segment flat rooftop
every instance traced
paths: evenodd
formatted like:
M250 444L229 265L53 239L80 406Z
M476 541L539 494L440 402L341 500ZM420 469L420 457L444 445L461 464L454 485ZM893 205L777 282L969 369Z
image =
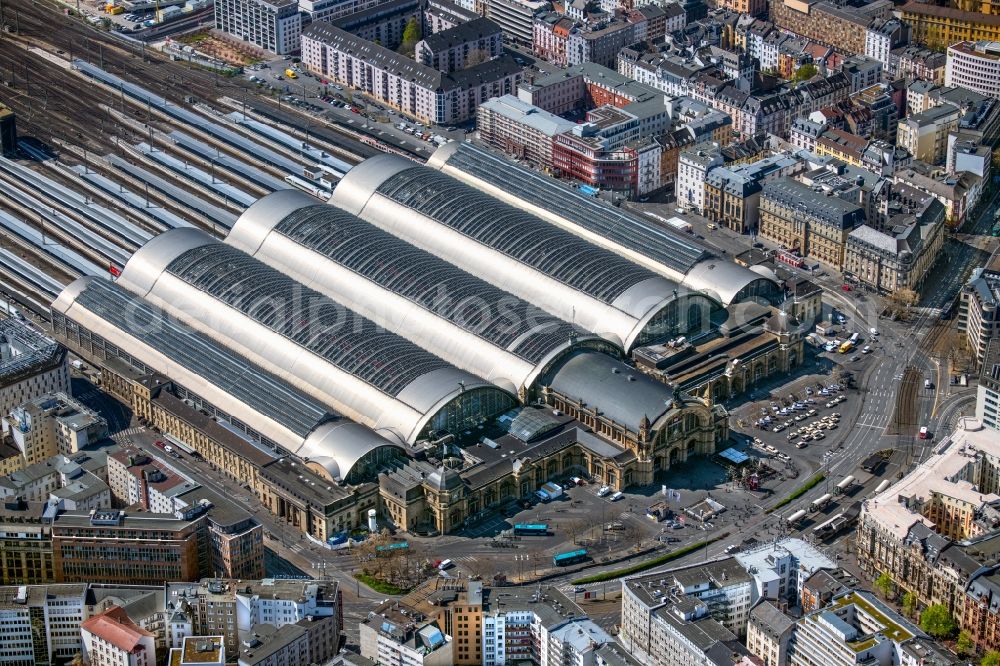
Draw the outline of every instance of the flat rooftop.
M976 419L961 419L957 430L943 439L930 456L914 470L882 493L866 501L865 512L869 519L874 520L900 540L904 538L912 525L919 522L934 530L934 523L901 503L902 498L925 499L934 494L943 495L974 504L979 504L1000 500L1000 495L980 493L971 482L965 480L964 471L975 463L976 453L980 451L992 457L1000 457L1000 439L993 430L987 429Z

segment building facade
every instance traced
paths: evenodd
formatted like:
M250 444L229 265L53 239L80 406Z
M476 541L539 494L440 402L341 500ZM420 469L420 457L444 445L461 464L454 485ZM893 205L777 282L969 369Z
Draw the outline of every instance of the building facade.
M840 198L832 192L816 191L805 185L789 179L785 179L766 184L761 197L760 210L760 235L780 244L784 248L797 252L802 256L817 259L838 269L843 266L846 243L850 232L864 222L864 211L860 206Z
M266 51L282 55L298 51L300 47L302 25L298 2L294 0L221 0L214 5L216 29Z

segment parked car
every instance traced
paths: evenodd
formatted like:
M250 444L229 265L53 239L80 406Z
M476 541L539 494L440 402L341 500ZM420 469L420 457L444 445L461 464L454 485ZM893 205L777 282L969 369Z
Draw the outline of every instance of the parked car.
M605 485L600 488L596 494L600 497L604 497L611 493L611 491L610 487Z
M624 497L624 493L622 491L618 491L611 495L610 500L610 501L614 502L620 500Z

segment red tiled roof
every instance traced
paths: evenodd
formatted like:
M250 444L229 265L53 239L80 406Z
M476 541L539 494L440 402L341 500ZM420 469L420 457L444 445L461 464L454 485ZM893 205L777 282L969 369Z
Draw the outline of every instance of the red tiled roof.
M111 644L117 648L130 653L143 649L141 639L145 637L153 637L154 635L135 624L128 616L124 609L118 606L113 606L103 613L92 617L82 623L81 628Z

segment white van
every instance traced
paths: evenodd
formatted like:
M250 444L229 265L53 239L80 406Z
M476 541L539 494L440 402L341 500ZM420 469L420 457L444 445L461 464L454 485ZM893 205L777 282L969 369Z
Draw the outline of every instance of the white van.
M453 566L453 562L449 559L445 559L438 564L438 569L441 571L445 571Z
M875 328L870 328L869 332L872 337L877 337L879 334L878 330Z
M925 378L924 383L924 388L927 389L931 389L932 387L932 383L930 379Z

